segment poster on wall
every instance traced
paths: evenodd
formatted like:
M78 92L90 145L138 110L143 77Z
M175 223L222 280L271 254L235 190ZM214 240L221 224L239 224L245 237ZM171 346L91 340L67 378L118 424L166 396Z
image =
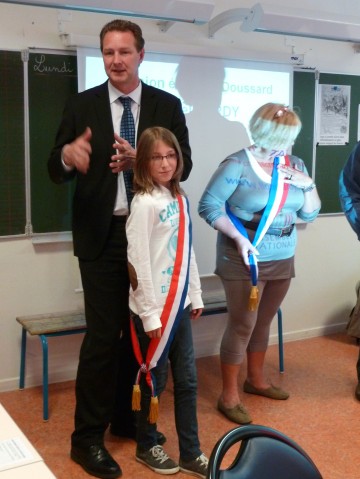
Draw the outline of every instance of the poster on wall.
M344 145L349 143L349 128L350 106L350 99L351 87L347 85L337 85L321 84L317 87L319 88L318 129L317 127L318 135L317 141L319 145Z

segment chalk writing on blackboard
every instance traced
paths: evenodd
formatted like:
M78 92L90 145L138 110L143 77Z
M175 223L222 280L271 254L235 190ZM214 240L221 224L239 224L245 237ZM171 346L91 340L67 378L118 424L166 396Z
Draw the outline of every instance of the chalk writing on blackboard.
M48 57L44 54L36 55L34 59L33 70L34 72L43 73L48 73L71 74L75 73L75 69L71 67L71 63L65 59L59 58L58 60L58 64L48 63Z

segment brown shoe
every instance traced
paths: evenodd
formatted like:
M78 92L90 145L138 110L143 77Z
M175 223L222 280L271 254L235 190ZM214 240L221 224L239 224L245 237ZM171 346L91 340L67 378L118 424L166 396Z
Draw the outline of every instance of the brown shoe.
M360 381L357 386L355 391L355 395L356 399L360 401Z
M252 420L249 414L244 406L240 403L235 406L236 407L230 408L226 408L222 403L220 399L219 398L217 406L218 410L224 414L230 421L240 424L248 424L252 422Z
M249 394L253 394L262 396L273 399L280 400L285 400L289 398L289 393L285 391L278 387L271 385L270 387L263 389L259 389L255 387L249 382L246 380L244 383L243 387L243 391Z

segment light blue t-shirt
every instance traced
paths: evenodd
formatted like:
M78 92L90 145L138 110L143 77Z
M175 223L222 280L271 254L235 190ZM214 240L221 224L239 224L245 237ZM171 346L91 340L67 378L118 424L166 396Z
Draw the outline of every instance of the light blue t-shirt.
M249 153L243 149L227 157L219 166L210 180L199 202L198 211L201 217L212 226L219 217L226 216L225 205L227 201L233 214L244 221L259 222L264 209L268 201L270 186L270 181L264 181L264 176L260 174L259 165L249 160ZM290 185L286 200L282 208L275 217L271 225L274 228L284 228L295 223L297 218L307 222L313 221L318 214L319 209L310 214L302 211L304 200L304 193L300 188ZM285 259L293 256L295 251L297 239L296 227L291 235L282 237L266 234L257 248L259 252L258 261L265 261ZM307 174L306 168L303 161L297 157L289 155L290 162L292 167Z

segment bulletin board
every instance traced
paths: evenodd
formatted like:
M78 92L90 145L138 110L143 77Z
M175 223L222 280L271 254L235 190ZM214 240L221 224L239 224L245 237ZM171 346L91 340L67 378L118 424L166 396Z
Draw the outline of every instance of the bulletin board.
M355 75L348 75L324 73L319 74L319 84L340 85L347 85L351 86L349 129L349 143L342 145L317 145L316 140L316 100L316 72L294 72L294 81L293 102L294 108L299 114L303 124L303 128L293 148L293 153L303 159L309 171L315 180L322 203L321 214L337 214L342 213L339 197L339 191L338 182L340 173L353 148L357 142L358 120L358 109L360 102L360 77Z

